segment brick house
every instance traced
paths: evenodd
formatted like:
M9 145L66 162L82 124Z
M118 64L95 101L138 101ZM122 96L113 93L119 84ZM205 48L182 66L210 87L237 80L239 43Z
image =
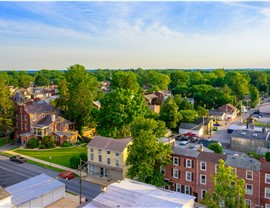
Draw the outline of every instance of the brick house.
M261 169L260 176L261 176L259 181L260 187L260 194L261 198L260 199L261 205L265 208L270 208L270 162L268 162L263 158L259 161L261 161Z
M167 188L175 191L191 195L197 197L196 187L197 181L196 173L197 169L196 164L196 160L200 152L198 150L194 150L176 147L173 147L172 162L172 164L165 167L164 171L161 166L161 171L164 175L165 180L169 182L170 186L168 187Z
M216 174L218 165L219 165L219 160L221 159L225 161L226 161L227 156L225 155L207 152L200 152L197 158L196 164L197 174L196 173L197 178L196 191L198 194L197 200L200 201L204 196L207 191L208 190L213 188L213 184L212 177Z
M253 158L251 158L245 155L241 156L242 157L232 155L228 155L226 160L226 164L231 167L234 168L236 174L241 178L245 180L246 184L246 192L245 199L248 206L249 207L256 207L256 205L260 205L260 170L261 162Z
M61 145L65 141L72 143L76 142L78 133L77 131L74 131L74 123L67 120L57 114L57 110L51 105L45 102L38 104L30 102L26 104L17 104L16 107L14 119L15 123L14 134L14 140L20 142L24 147L30 138L36 138L41 140L43 136L52 135L54 136L57 145Z
M236 118L239 111L236 107L229 103L227 104L226 104L218 108L218 110L225 113L225 119L232 120Z

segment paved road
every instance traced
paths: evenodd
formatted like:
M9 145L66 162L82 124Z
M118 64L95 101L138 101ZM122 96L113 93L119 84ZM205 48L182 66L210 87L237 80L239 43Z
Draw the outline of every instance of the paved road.
M72 193L79 194L80 189L79 178L75 178L67 181L65 179L61 178L58 177L58 172L47 169L37 166L28 163L20 164L10 161L8 157L0 155L0 185L4 188L22 181L40 174L43 173L48 175L61 181L66 184L67 191L74 192ZM101 192L101 186L87 181L82 180L82 195L91 201L94 198Z

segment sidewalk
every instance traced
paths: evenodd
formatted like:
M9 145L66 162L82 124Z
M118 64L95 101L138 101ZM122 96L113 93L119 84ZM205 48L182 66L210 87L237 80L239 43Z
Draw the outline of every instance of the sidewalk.
M40 163L45 164L45 165L57 168L64 170L70 171L78 175L78 176L80 175L80 171L75 169L70 168L53 163L42 160L32 157L26 155L20 154L23 157L29 160L31 160ZM114 182L116 181L108 181L101 179L100 178L91 176L86 173L82 171L81 174L82 180L88 181L102 186L107 186ZM16 155L19 154L12 151L8 150L5 150L2 152L7 153L12 155Z

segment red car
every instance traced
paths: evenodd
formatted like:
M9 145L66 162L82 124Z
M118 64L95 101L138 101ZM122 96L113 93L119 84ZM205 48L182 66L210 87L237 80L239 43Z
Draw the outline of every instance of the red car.
M70 171L65 171L61 173L60 172L59 176L68 180L74 178L74 174Z

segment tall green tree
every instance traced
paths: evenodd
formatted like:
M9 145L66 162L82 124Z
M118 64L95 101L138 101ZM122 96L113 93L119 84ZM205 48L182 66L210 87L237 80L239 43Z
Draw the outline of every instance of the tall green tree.
M49 78L43 75L37 75L35 79L35 85L38 86L49 86L50 85L50 81Z
M6 86L6 82L5 77L0 75L0 117L0 131L1 131L5 132L6 142L7 144L8 142L8 134L13 128L13 116L15 107L13 102L10 98L10 93L7 87Z
M100 100L101 106L99 110L95 109L94 112L95 120L97 124L96 129L99 135L106 136L116 138L121 138L125 137L130 136L130 125L134 118L138 116L143 116L150 110L147 106L144 97L140 94L134 94L132 90L119 88L106 94L103 99Z
M29 87L30 83L33 82L34 82L34 77L26 73L28 72L25 71L23 71L19 73L18 79L19 87Z
M182 117L180 113L178 111L178 107L177 105L171 96L169 96L165 101L161 107L160 114L160 119L165 122L167 127L170 128L176 128L178 123L181 119Z
M113 73L111 83L110 88L114 90L115 89L120 88L125 89L129 89L133 91L135 93L137 93L140 87L135 73L130 71L120 71L120 70Z
M251 85L250 84L250 89L251 103L252 107L256 107L260 100L260 95L258 90L255 86Z
M216 174L213 178L213 183L214 185L213 190L208 190L204 199L203 198L200 202L210 208L241 208L246 207L245 199L245 180L238 177L235 172L234 172L232 167L228 166L226 166L225 162L221 159L220 158L219 163L220 163Z
M189 79L190 79L189 75L186 72L179 70L172 72L170 78L171 76L171 80L170 87L173 88L177 86L186 85L190 84L189 83Z
M158 141L159 138L165 135L165 123L161 121L156 121L153 119L146 119L142 117L138 117L132 122L131 126L132 144L128 148L128 157L126 162L129 167L127 174L131 179L135 179L140 181L158 186L164 185L164 180L162 175L159 170L160 166L164 167L171 163L171 156L172 150L170 145Z
M93 107L93 102L97 95L98 83L96 77L92 76L86 71L84 66L77 64L76 65L70 66L67 71L65 75L66 79L66 83L64 80L61 84L59 95L60 95L60 105L58 100L58 106L63 106L65 116L71 121L76 122L77 128L82 135L83 131L83 127L90 125L93 121L91 115L91 111Z
M196 110L181 110L179 111L182 117L181 122L186 123L191 123L195 121L198 117L198 112L197 114Z

